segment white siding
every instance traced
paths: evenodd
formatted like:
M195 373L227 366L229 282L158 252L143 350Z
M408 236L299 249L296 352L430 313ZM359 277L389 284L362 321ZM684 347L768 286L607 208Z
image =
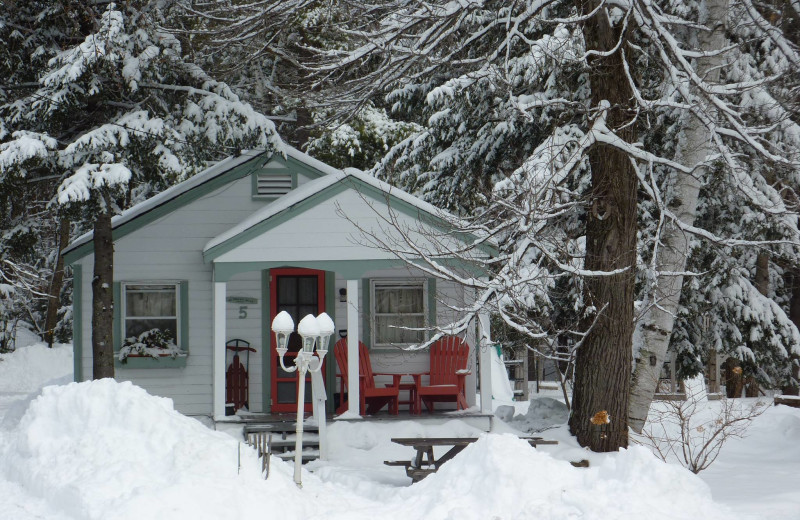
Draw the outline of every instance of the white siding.
M189 354L186 368L166 369L135 369L120 367L115 370L117 380L131 380L153 394L172 398L178 411L189 414L212 414L212 266L203 262L202 249L209 240L264 206L265 202L251 198L251 178L245 177L229 184L141 228L115 242L114 281L188 280L189 302ZM92 369L91 350L91 287L93 254L83 259L83 379L91 378ZM227 338L231 338L250 333L232 326ZM251 339L258 348L260 340L259 336ZM254 309L253 318L257 319L260 311ZM233 313L232 303L228 312ZM237 294L238 288L230 293Z

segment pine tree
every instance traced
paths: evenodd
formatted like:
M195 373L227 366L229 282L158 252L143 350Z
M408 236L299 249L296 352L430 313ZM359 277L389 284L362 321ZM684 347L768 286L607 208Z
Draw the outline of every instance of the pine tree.
M111 217L121 210L189 176L209 162L247 147L273 148L280 145L272 123L240 100L225 83L216 81L195 64L185 61L180 40L165 30L175 12L172 5L156 1L139 0L118 4L90 4L67 0L51 0L36 3L9 15L9 26L27 27L51 39L52 46L32 50L21 47L19 53L31 53L16 60L33 62L34 82L18 80L9 87L19 94L6 99L0 110L4 159L0 171L1 180L29 178L31 167L42 176L45 171L61 180L55 200L80 215L81 220L94 229L95 269L93 280L93 353L95 378L113 376L112 318L113 246L111 239Z

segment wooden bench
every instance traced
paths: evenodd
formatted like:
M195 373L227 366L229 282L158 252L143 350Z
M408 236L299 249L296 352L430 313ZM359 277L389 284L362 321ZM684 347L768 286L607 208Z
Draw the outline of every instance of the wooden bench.
M446 462L454 457L470 444L478 440L477 436L467 438L391 438L392 442L414 448L416 453L413 459L408 461L384 461L385 465L392 466L405 467L407 476L411 478L414 483L419 481L428 475L435 472ZM557 445L558 441L544 439L540 437L521 437L534 447L541 445ZM452 446L447 452L436 460L433 449L436 446Z
M800 408L800 397L796 396L786 395L788 396L774 396L774 405L776 406L780 404L796 408Z

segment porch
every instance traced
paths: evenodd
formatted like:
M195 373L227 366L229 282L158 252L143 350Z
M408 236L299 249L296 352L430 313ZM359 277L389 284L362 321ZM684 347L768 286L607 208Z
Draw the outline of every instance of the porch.
M360 390L357 378L349 379L342 393L341 369L334 358L333 343L343 337L347 345L347 373L359 373L359 342L368 346L373 371L382 373L375 378L376 386L392 383L392 374L401 374L400 411L408 419L412 406L413 375L430 371L430 356L427 349L409 350L385 342L393 340L403 343L420 343L427 338L427 331L396 331L386 323L392 317L400 325L424 328L453 320L452 307L462 305L466 297L463 290L426 277L419 271L394 261L325 262L296 262L291 265L264 262L240 264L214 264L213 303L214 344L213 349L213 418L220 422L230 422L229 383L226 377L236 353L226 348L235 340L246 340L253 351L238 353L240 362L247 374L247 413L238 415L233 421L247 423L269 423L296 412L297 374L282 370L270 326L275 314L284 310L291 314L296 324L303 315L327 312L337 325L323 369L327 413L330 418L346 396L347 403L358 403ZM490 388L489 374L481 372L481 366L489 366L487 349L476 348L478 337L488 338L489 331L476 325L465 338L470 348L465 384L467 405L472 412L464 415L488 416L491 412L490 391L480 393L490 398L476 403L476 394L480 387ZM404 298L404 306L416 312L386 317L377 301L393 301ZM371 420L398 420L384 411L371 417ZM306 413L312 412L309 377L307 381ZM345 416L358 418L358 407L352 407ZM490 427L486 418L477 420L481 429ZM436 406L444 411L456 405ZM293 365L291 359L285 359L287 366ZM412 418L426 417L425 413Z
M438 209L355 171L327 176L291 191L208 242L201 253L212 271L213 375L212 411L215 418L225 417L226 396L227 341L244 338L256 347L248 374L249 388L248 410L268 414L295 411L296 375L281 369L271 330L272 319L280 312L287 311L296 325L305 315L325 312L333 319L336 329L331 343L347 338L347 370L340 370L332 355L327 356L322 370L326 388L328 413L333 413L338 373L359 374L359 343L368 347L374 371L386 374L375 382L376 386L392 381L391 374L420 374L430 371L428 351L414 348L428 340L431 328L459 320L458 310L467 307L473 296L456 283L444 283L413 264L414 255L396 255L410 239L420 251L458 251L470 237L450 235L448 222ZM488 366L489 352L478 345L490 342L487 316L468 330L463 338L470 347L463 404L489 413L491 399L489 370L478 371ZM348 378L346 392L351 406L346 415L358 415L359 377ZM448 262L471 277L480 275L470 263L437 255L438 261ZM295 333L289 337L288 358L300 347ZM480 405L475 400L477 386L487 389ZM478 255L490 255L494 249L482 244Z
M413 414L406 410L401 410L398 415L392 415L384 410L376 414L357 417L337 417L332 414L326 414L325 418L328 425L340 422L361 422L385 424L404 421L413 421L426 425L440 425L453 420L459 420L470 426L486 432L490 431L494 414L481 412L477 408L468 410ZM288 413L269 414L261 413L251 413L243 415L229 416L215 419L216 427L230 431L240 427L244 431L278 431L280 427L290 423L294 427L297 415ZM305 417L306 423L313 414L306 413Z

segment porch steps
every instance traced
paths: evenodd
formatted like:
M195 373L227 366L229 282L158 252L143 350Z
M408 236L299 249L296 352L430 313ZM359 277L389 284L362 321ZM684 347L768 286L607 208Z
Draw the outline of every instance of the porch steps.
M267 423L248 424L244 426L243 433L247 444L256 447L269 445L268 452L284 460L293 460L295 455L296 429L294 421L276 421ZM305 423L303 435L303 452L302 459L303 463L318 459L320 454L319 445L319 435L317 427ZM259 449L259 456L263 456L262 449Z

